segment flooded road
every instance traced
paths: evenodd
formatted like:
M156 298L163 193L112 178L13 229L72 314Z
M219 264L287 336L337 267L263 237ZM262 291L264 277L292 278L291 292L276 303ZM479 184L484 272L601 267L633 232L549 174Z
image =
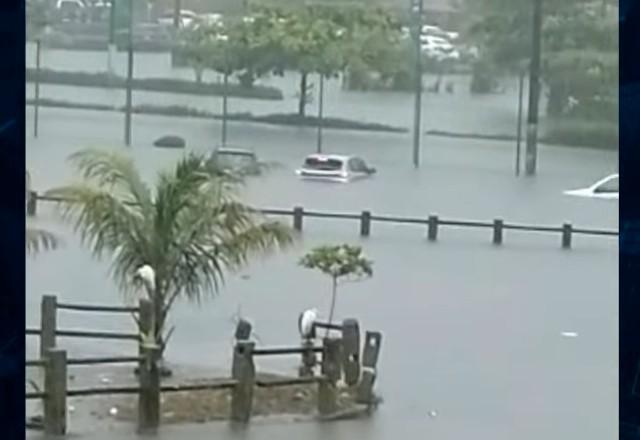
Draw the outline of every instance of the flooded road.
M240 438L251 440L288 437L387 440L397 437L441 439L475 438L492 440L605 439L617 433L617 240L605 238L574 237L574 250L561 251L559 235L508 232L500 249L491 245L490 231L442 229L438 243L427 243L424 228L373 224L370 239L359 239L357 222L306 218L302 240L286 253L252 263L244 272L231 276L219 296L198 305L178 303L171 318L177 328L168 351L169 362L228 369L234 314L239 310L252 321L264 346L296 343L296 317L303 308L316 307L326 314L329 302L329 281L296 265L300 256L313 246L325 243L360 243L375 263L373 280L342 286L337 303L338 318L357 317L363 329L380 330L384 335L378 389L385 401L371 420L330 424L258 422L240 434L222 424L162 428L160 438ZM443 218L489 220L498 217L517 223L559 225L567 220L577 226L617 229L617 202L576 199L562 195L563 190L584 186L616 170L617 155L606 152L542 146L536 179L513 177L513 143L425 138L422 147L424 166L415 171L410 164L410 136L326 131L326 151L360 154L380 171L373 179L348 185L324 185L297 181L293 170L315 146L314 130L231 123L228 135L231 143L254 149L263 160L278 160L283 166L248 184L243 196L258 207L290 208L297 205L316 210L421 216L437 213ZM50 208L43 205L37 222L64 234L65 248L27 261L27 325L37 325L40 295L54 291L65 301L113 304L121 300L107 273L108 262L96 262L55 219ZM122 149L122 115L42 109L41 138L28 137L27 162L35 189L42 190L68 181L72 174L64 159L71 153L87 146ZM206 150L217 144L220 124L210 121L135 116L134 145L129 151L147 179L153 179L157 171L174 163L183 152L153 149L152 142L162 134L175 133L186 137L190 149ZM128 329L133 325L125 318L64 314L59 325L71 328ZM71 354L130 354L136 350L130 345L64 341ZM95 439L135 439L128 426L108 431L70 422L70 432ZM258 367L294 371L297 358L260 362ZM35 340L28 340L28 351L34 353ZM577 332L576 338L562 337L563 332Z

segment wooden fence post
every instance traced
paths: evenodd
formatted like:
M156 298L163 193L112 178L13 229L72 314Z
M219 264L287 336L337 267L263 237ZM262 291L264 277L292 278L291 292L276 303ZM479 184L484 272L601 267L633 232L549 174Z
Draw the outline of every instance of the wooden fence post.
M570 249L571 247L572 235L572 225L568 223L565 223L562 228L562 248L565 249Z
M45 377L44 386L45 390L44 407L44 430L46 435L61 436L66 434L67 414L67 406L66 402L67 390L67 354L65 350L55 349L48 349L44 358L47 362L45 369Z
M155 346L149 346L141 345L142 358L139 364L139 381L140 389L138 401L138 433L156 433L160 423L160 373L158 363L160 356L160 348Z
M56 344L57 312L57 297L54 295L43 295L41 301L41 318L40 351L40 357L44 359L48 351L49 350L55 348Z
M382 334L378 332L371 332L367 331L365 337L365 342L362 360L362 376L357 391L356 402L370 405L374 404L375 398L373 389L377 373L376 367L380 352Z
M438 230L438 216L434 215L430 215L428 219L428 240L431 241L435 241L437 240Z
M345 383L350 386L356 385L358 383L360 376L360 333L358 321L354 319L344 319L342 326L342 338L343 342L342 347L342 361L345 379Z
M303 223L304 211L302 207L294 207L293 212L293 226L294 230L299 232L302 231L303 225Z
M333 413L337 410L337 391L336 384L340 377L341 370L340 367L340 358L342 342L340 339L325 338L323 342L322 367L321 369L323 377L320 379L319 383L317 408L320 415L327 415Z
M497 245L501 245L503 241L503 229L504 223L502 219L496 219L494 220L493 229L493 244Z
M255 381L255 367L253 359L253 351L256 343L245 341L238 341L234 349L232 369L232 376L237 382L232 391L231 410L231 421L236 422L245 423L249 422L251 416L253 401L253 396Z
M28 192L27 205L27 215L30 216L35 216L37 211L37 200L38 196L36 191L33 191L29 190Z
M368 237L370 234L371 216L371 212L369 211L363 211L361 214L360 231L360 235L363 237Z
M302 348L309 349L302 352L301 357L301 364L298 372L300 377L312 377L314 373L314 368L317 363L316 353L311 350L313 348L314 344L312 339L306 339L302 341Z

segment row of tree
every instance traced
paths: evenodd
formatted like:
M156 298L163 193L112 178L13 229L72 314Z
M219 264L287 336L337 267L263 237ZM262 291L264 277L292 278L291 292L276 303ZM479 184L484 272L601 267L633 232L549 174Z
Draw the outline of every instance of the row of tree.
M304 115L306 106L310 100L309 76L315 74L328 78L342 75L349 88L366 87L367 80L373 72L381 83L405 82L410 85L408 75L412 64L408 41L403 36L401 23L392 13L382 8L308 6L292 9L265 7L256 8L250 17L233 21L202 26L182 31L183 52L189 64L195 69L197 81L201 81L203 72L209 69L225 75L236 75L243 85L250 87L258 77L268 74L283 75L285 71L294 71L300 74L298 114Z
M617 0L543 0L542 62L542 77L548 92L547 114L551 116L563 116L584 119L606 119L617 122L618 108L618 15ZM470 20L469 35L480 48L481 58L477 75L486 74L490 77L526 71L531 56L532 16L532 0L467 0Z

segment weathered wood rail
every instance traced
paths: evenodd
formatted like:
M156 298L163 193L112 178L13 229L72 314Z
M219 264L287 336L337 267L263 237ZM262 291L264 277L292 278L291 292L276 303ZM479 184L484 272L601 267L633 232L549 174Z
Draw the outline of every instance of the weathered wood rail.
M337 397L337 383L344 369L346 381L352 385L358 384L358 403L371 404L377 359L381 336L377 333L368 332L363 355L363 373L360 381L359 350L359 328L356 320L347 319L340 325L318 323L318 327L342 331L342 338L324 338L322 346L304 345L296 347L255 347L255 343L244 339L239 339L235 346L230 378L217 379L200 383L172 384L162 384L159 363L161 355L159 347L144 345L139 334L73 330L61 330L57 328L57 310L68 310L78 312L137 313L140 331L151 328L153 317L153 306L149 300L142 299L137 307L123 307L71 304L58 302L55 295L43 295L41 305L41 329L30 328L25 331L27 335L40 336L40 359L27 359L24 366L42 368L44 372L43 391L26 392L26 399L42 399L44 411L44 430L47 435L65 435L67 431L67 398L112 395L138 395L138 431L142 433L154 433L159 429L161 409L161 393L214 390L229 390L231 394L231 421L245 423L249 421L252 413L254 387L266 388L313 384L318 384L317 411L321 418L331 419L338 412ZM119 385L76 388L69 388L68 367L129 363L138 366L138 383L134 385ZM69 358L66 351L57 346L57 337L70 337L136 340L140 351L138 356L108 356ZM298 377L279 377L272 379L265 379L256 375L255 358L266 356L301 355L303 360L321 353L321 374ZM251 333L250 325L240 333L247 335ZM371 336L378 342L371 344Z
M418 225L427 226L427 240L434 242L438 240L439 230L443 227L487 229L492 230L492 242L496 245L503 245L505 231L512 231L559 234L561 238L561 248L568 249L572 247L572 240L574 235L580 235L602 237L618 237L619 231L613 230L575 227L568 222L558 226L545 226L510 223L501 218L497 218L490 221L461 220L442 218L437 215L432 214L424 218L416 217L404 217L388 215L376 215L367 210L360 213L335 213L306 210L302 207L295 207L291 210L283 209L256 208L255 211L266 215L275 216L292 217L292 225L293 229L300 232L303 230L304 218L316 218L359 221L359 236L364 237L370 237L373 222L397 224ZM36 215L38 202L65 202L61 198L38 194L36 191L30 191L27 202L27 213L31 216Z

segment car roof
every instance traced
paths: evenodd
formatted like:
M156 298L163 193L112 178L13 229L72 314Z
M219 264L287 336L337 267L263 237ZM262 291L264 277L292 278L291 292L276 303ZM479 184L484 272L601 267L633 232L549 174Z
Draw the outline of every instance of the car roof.
M329 154L310 154L312 155L308 155L305 159L332 160L347 161L350 159L356 157L354 156L349 155Z
M213 151L216 153L228 154L247 155L255 156L255 153L252 151L247 149L237 148L233 148L226 147L222 148L217 148Z

